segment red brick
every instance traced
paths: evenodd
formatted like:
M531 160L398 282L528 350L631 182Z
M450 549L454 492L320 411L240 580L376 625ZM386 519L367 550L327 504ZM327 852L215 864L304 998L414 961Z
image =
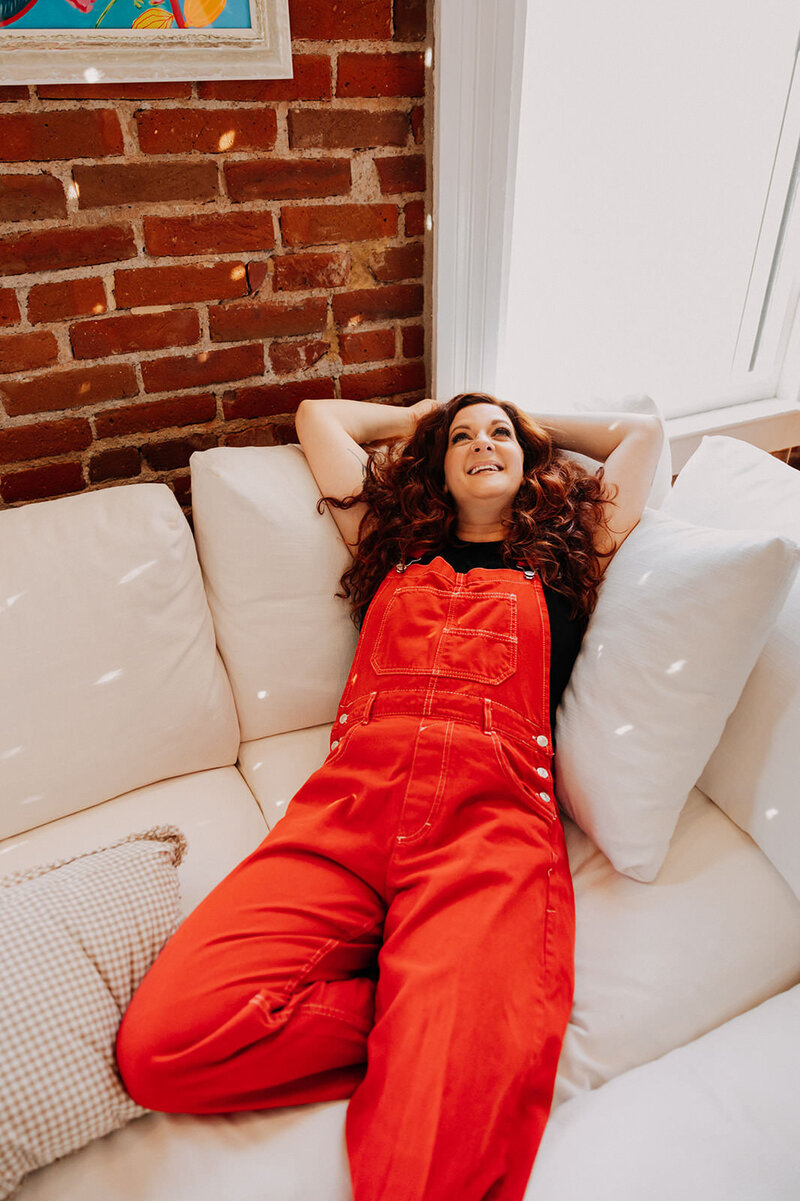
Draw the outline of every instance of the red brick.
M391 282L407 279L415 279L422 276L424 247L421 241L398 247L390 247L378 252L370 259L369 268L375 279L381 282Z
M334 397L333 381L327 377L280 384L247 386L224 394L223 401L223 411L226 420L293 413L303 398Z
M393 26L395 40L406 41L421 41L425 39L427 33L426 0L394 0Z
M119 308L179 303L193 301L218 300L242 296L247 293L246 269L241 261L228 261L206 265L190 265L141 268L115 272L115 298Z
M236 212L183 217L145 217L144 223L145 249L152 256L213 254L272 249L275 241L272 214L268 212Z
M423 312L424 290L423 285L411 284L399 284L336 294L332 301L334 317L338 325L352 324L378 319L411 317L417 316Z
M0 272L12 275L47 270L58 270L74 267L124 260L136 257L137 251L131 228L126 225L84 226L74 228L53 228L37 232L10 236L0 239Z
M270 264L271 260L255 260L247 263L247 273L248 287L251 294L258 292L267 278L270 272Z
M46 422L10 427L0 431L0 463L16 463L28 459L44 458L86 448L92 443L92 434L89 422L83 418L72 418L59 421Z
M0 327L16 324L20 321L21 317L18 303L15 292L10 289L0 289Z
M375 163L378 173L381 189L384 194L394 194L408 192L420 192L425 190L426 180L425 158L421 155L402 155L392 157L376 158Z
M7 503L43 499L76 492L83 490L85 486L81 464L77 462L67 462L26 469L9 474L0 477L0 496Z
M166 481L173 491L180 506L188 506L191 502L191 476L189 472L179 476L174 476L170 480ZM186 513L188 523L193 532L193 526L191 512Z
M112 479L129 478L137 476L141 473L141 463L138 450L133 447L118 447L102 451L92 456L89 463L89 478L91 483L100 482Z
M269 351L269 357L275 374L287 374L305 370L317 362L330 351L329 341L322 339L309 340L280 343L273 343Z
M146 392L157 392L207 386L212 384L245 378L262 373L264 368L264 348L260 343L206 351L200 351L188 356L176 356L144 362L141 367Z
M147 163L76 165L72 173L79 192L79 208L84 209L141 203L160 203L174 201L190 201L201 203L214 199L218 194L218 168L215 162L162 162Z
M426 384L425 365L421 361L390 366L356 374L345 374L340 377L341 394L343 398L363 400L397 395L424 389Z
M333 288L345 285L349 279L351 264L350 254L346 252L322 252L307 254L296 254L277 257L273 259L273 291L295 291L316 288Z
M343 53L338 56L336 96L342 98L362 97L367 98L406 96L423 96L425 83L423 54L418 51L397 53Z
M95 315L105 312L107 308L107 301L104 282L98 277L88 277L55 283L35 285L30 290L28 297L28 320L33 323L49 322L71 317Z
M195 309L180 309L148 314L125 314L101 319L80 322L71 326L70 335L75 359L95 358L128 353L191 345L198 341L200 334L199 315Z
M411 112L411 125L414 143L419 145L424 142L424 110L423 106L415 106Z
M58 344L53 334L48 331L36 331L29 333L12 334L0 337L0 374L5 374L38 369L55 362L58 357Z
M424 327L420 325L406 326L402 328L402 349L404 357L409 358L413 358L422 357L424 353Z
M360 109L356 110L299 109L288 112L289 145L293 149L308 149L365 148L406 145L410 127L410 117L406 111L386 111L374 112Z
M102 411L95 419L96 432L99 438L158 431L170 428L203 423L213 421L216 415L216 397L211 393L198 393L119 407Z
M390 328L353 333L344 333L340 335L339 342L340 357L343 364L354 364L395 358L395 331Z
M63 99L118 100L133 99L137 100L180 99L190 99L192 95L192 83L170 83L150 82L145 83L93 84L69 84L39 85L36 90L40 99Z
M236 202L258 199L283 199L306 198L347 194L351 186L351 168L349 158L339 157L327 159L275 159L239 161L226 164L224 169L229 196Z
M424 201L413 201L406 204L404 208L405 228L405 234L410 237L422 235L425 231L425 210Z
M138 392L134 368L131 364L102 365L53 371L21 381L0 381L0 395L10 416L47 411L54 411L91 405L134 395Z
M100 157L123 153L123 138L116 112L111 109L81 109L46 112L0 114L0 161L13 162L60 160L87 157Z
M42 173L34 175L0 175L0 221L27 221L66 216L66 200L62 183L49 174Z
M191 455L196 451L206 450L217 445L217 435L210 433L199 433L185 437L146 444L141 449L142 455L149 466L156 470L165 471L188 466Z
M245 102L271 102L291 100L323 100L332 98L332 84L331 61L329 55L293 55L293 79L217 81L200 83L197 88L200 100L211 100Z
M168 108L138 111L135 115L141 150L145 153L185 153L193 151L216 153L272 149L276 140L277 122L275 111L267 108L247 109L179 109Z
M263 423L251 424L241 430L232 431L224 436L222 443L227 446L269 446L282 445L298 441L293 421L268 421Z
M325 329L327 318L327 301L324 296L291 303L262 301L213 307L208 310L211 340L218 342L240 341L259 338L321 332Z
M0 86L0 102L10 102L29 99L29 88L24 85L7 85L5 86Z
M336 4L328 0L289 0L290 25L293 39L324 40L382 39L391 36L391 0L336 0Z
M281 209L281 228L285 245L295 246L370 240L396 236L399 211L395 205L388 204L382 205L352 204L348 205L331 205L301 206Z

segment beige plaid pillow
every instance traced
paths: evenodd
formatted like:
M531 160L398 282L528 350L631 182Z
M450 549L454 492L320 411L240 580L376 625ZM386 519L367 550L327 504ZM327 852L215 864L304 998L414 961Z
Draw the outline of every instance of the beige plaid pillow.
M182 833L166 825L133 835L107 847L0 879L0 1198L8 1197L28 1173L121 1126L144 1112L126 1093L117 1072L114 1054L116 1032L122 1015L138 985L179 919L179 892L176 868L187 847Z

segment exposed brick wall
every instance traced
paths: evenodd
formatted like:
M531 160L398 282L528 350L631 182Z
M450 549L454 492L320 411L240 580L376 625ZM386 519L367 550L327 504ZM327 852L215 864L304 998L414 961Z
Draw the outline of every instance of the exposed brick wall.
M412 400L426 394L424 265L426 166L426 0L290 0L294 70L293 80L16 87L0 87L0 508L118 482L158 480L170 483L184 507L190 504L188 462L191 451L218 445L273 444L293 437L292 415L302 397L339 395L359 399Z

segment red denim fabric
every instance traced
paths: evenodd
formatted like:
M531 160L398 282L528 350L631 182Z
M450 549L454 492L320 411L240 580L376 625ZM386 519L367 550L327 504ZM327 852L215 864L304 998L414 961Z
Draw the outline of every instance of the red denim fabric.
M541 582L514 570L457 572L438 558L388 575L370 606L333 730L330 756L298 793L264 842L189 915L150 970L123 1019L117 1045L119 1068L132 1096L150 1109L200 1113L262 1108L349 1097L346 1132L355 1201L521 1201L546 1120L573 990L574 908L563 833L553 798L548 698L549 628Z

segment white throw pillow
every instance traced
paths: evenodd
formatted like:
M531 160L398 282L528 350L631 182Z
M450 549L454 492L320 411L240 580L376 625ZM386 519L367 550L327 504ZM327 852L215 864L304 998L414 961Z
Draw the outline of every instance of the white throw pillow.
M656 511L646 510L639 525L627 538L609 566L557 719L556 788L562 805L620 872L645 882L654 879L662 863L681 808L715 746L787 594L800 560L800 551L793 542L765 534L712 530L683 523Z
M26 1174L125 1124L144 1112L126 1093L116 1068L114 1050L117 1027L133 993L179 919L179 892L176 868L186 847L183 835L173 827L160 827L129 837L112 846L0 879L0 960L2 967L0 1022L0 1199L10 1196Z
M700 786L723 811L755 840L800 898L800 579L798 575L719 742L700 779ZM717 527L767 530L800 542L800 473L753 446L734 438L706 437L679 476L667 506L676 517Z

